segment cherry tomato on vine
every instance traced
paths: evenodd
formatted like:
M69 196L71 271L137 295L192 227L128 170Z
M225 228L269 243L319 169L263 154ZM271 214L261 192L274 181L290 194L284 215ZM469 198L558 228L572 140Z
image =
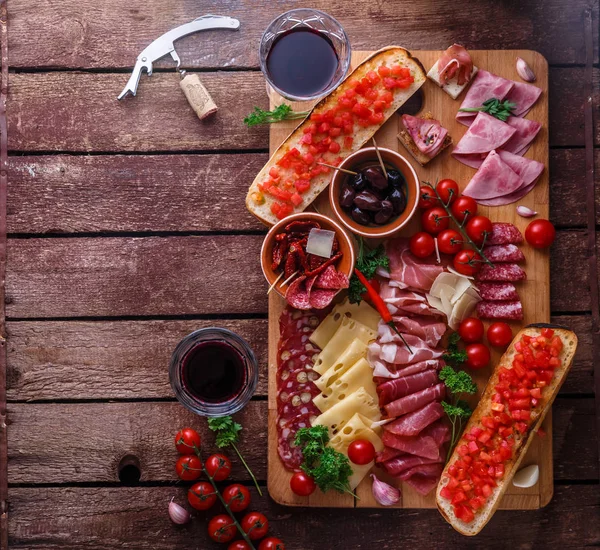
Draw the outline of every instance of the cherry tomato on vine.
M472 317L467 317L460 324L458 331L461 338L465 343L472 343L479 342L482 340L484 333L484 325L480 319Z
M251 547L250 547L246 541L242 540L238 540L233 542L228 546L227 550L250 550Z
M348 446L348 458L354 463L358 465L366 465L375 459L375 450L374 446L370 441L362 439L356 439Z
M450 179L444 179L439 181L436 187L436 191L437 191L442 201L447 205L451 204L455 201L458 196L459 192L458 184L454 180Z
M440 252L448 254L455 254L459 252L462 248L463 242L464 240L461 234L457 231L453 229L447 229L440 232L437 237L438 243L438 247Z
M202 465L200 459L196 456L188 455L184 455L177 460L175 468L178 476L181 480L187 481L191 481L199 478L202 472Z
M419 196L418 206L422 209L427 209L437 205L439 202L437 198L433 189L428 186L424 185L420 187Z
M513 336L511 327L507 323L503 322L494 322L488 327L487 334L487 338L489 342L492 346L501 347L505 347L509 345L512 340Z
M267 517L263 514L259 512L250 512L241 520L241 527L251 540L257 540L263 537L267 534L269 525Z
M235 513L244 511L251 503L251 496L249 491L245 486L238 484L234 484L227 487L222 494L223 498L230 508Z
M410 249L411 253L420 258L425 258L429 256L433 253L435 249L435 245L433 237L429 233L423 232L419 232L411 237L409 244Z
M205 463L205 468L208 474L216 481L223 481L230 475L232 467L229 459L225 456L221 454L214 454L209 456Z
M480 245L484 242L485 235L490 235L493 229L491 220L484 216L479 216L474 217L467 221L465 228L468 236L472 239L475 244Z
M212 507L217 499L217 495L213 487L209 482L201 481L190 487L187 495L189 504L196 510L206 510Z
M283 542L279 539L275 537L268 537L261 542L257 550L285 550L285 546Z
M466 365L473 370L477 370L485 367L489 364L490 358L490 352L488 347L480 343L476 343L466 346L465 350L467 355Z
M465 216L468 220L474 217L477 213L477 202L472 198L465 195L458 197L451 207L451 211L454 216L459 223L461 223L465 220Z
M443 207L434 207L427 210L422 214L421 221L423 229L431 234L436 234L448 228L449 224L449 218Z
M235 524L229 515L221 514L214 517L209 521L208 530L209 537L215 542L226 543L231 541L235 537L237 530Z
M313 479L304 472L300 471L293 474L292 478L290 480L290 487L294 493L300 496L308 496L314 492L316 488L316 485Z
M548 220L542 219L531 221L531 223L527 226L525 233L525 238L530 245L535 248L548 248L554 241L556 233L554 226Z
M183 455L191 455L195 454L196 450L201 448L201 439L199 434L194 430L190 428L185 428L176 433L175 439L175 445L178 452Z
M462 250L456 254L453 260L453 267L460 274L468 276L473 276L480 271L482 258L478 253L472 250Z

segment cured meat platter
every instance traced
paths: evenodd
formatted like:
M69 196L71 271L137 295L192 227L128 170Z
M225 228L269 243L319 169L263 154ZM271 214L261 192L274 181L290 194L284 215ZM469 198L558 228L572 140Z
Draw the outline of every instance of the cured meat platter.
M365 477L355 489L355 496L335 491L322 492L318 490L306 497L297 496L290 489L291 472L285 468L278 455L277 392L278 345L280 335L280 318L286 307L286 300L275 291L269 294L269 350L268 487L271 497L280 504L295 506L380 508L373 495L371 478ZM540 122L541 129L524 157L538 161L546 167L539 178L534 189L517 203L536 211L541 218L548 218L548 66L544 57L533 51L470 51L475 66L507 79L518 80L515 62L518 57L524 59L536 75L536 84L542 91L541 96L527 115L528 120ZM553 489L552 441L552 419L549 411L542 425L544 436L534 436L521 465L539 464L539 482L528 488L518 488L511 485L502 498L499 508L531 510L545 506L552 499ZM550 321L549 252L531 247L521 247L525 257L527 280L519 282L519 294L523 309L523 320L509 322L514 334L530 323L546 323ZM376 145L398 152L410 162L420 181L436 182L448 177L456 181L462 191L473 176L476 170L452 158L452 147L442 151L432 162L422 166L409 154L396 136L404 129L400 117L395 114L375 133ZM422 106L419 113L431 112L448 131L456 145L468 129L454 119L464 95L455 101L428 79L422 87ZM435 508L435 490L424 497L410 485L377 470L377 475L383 480L401 489L401 500L393 506L400 508ZM492 222L512 223L523 232L530 221L519 216L514 203L503 206L486 207L480 204L478 213L490 218ZM270 126L270 149L273 153L297 125L297 121L285 121ZM471 374L481 393L502 353L493 347L490 365ZM306 209L337 219L329 200L329 193L327 189ZM412 55L419 59L427 71L440 57L442 51L412 51ZM414 216L399 235L409 237L420 230L419 216ZM373 52L352 52L353 68ZM271 92L271 107L276 107L284 101L277 93ZM294 110L308 110L313 105L304 103L291 103ZM477 395L468 399L474 407L477 403ZM378 245L378 241L367 241L372 245Z

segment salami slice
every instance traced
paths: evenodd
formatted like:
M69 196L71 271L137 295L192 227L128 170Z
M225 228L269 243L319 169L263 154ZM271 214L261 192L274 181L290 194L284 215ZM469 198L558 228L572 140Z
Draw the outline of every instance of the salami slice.
M525 261L525 257L522 251L514 244L508 244L504 245L493 245L484 248L484 254L492 263L504 263L508 262L517 263Z
M512 263L503 263L501 264L495 264L494 267L484 264L479 272L476 276L476 280L487 282L511 282L525 280L526 278L526 274L524 270L516 264Z
M522 305L520 301L492 302L482 301L477 304L477 312L479 317L485 319L523 320L523 316Z
M513 116L512 116L507 119L507 124L515 128L516 132L502 147L502 149L516 155L524 155L543 125L539 122Z
M509 93L515 84L513 81L502 78L487 71L480 69L476 75L461 105L461 108L474 108L481 107L484 101L493 98L503 100ZM456 116L456 121L469 127L476 117L476 113L470 112L464 112L459 110Z
M338 290L344 288L348 288L349 284L348 277L343 273L337 270L334 265L329 265L325 270L318 275L316 280L314 283L314 289L321 289Z
M481 299L485 301L515 301L519 300L519 296L515 287L512 283L508 282L503 283L480 283L477 285Z
M523 235L516 226L510 223L497 222L492 224L492 233L488 237L486 243L489 245L516 244L523 242Z
M299 414L287 420L280 418L277 425L278 433L278 453L282 461L286 467L291 470L298 470L302 461L302 451L294 444L295 435L299 429L310 427L313 421L319 414L318 409L316 413L312 410L307 412Z
M317 277L315 276L308 278L305 275L300 276L291 283L286 293L286 299L289 305L300 310L307 310L311 308L310 299L310 291Z
M505 97L506 100L516 105L512 113L517 117L525 116L532 106L536 103L542 92L541 89L531 84L519 82L513 82L513 86Z

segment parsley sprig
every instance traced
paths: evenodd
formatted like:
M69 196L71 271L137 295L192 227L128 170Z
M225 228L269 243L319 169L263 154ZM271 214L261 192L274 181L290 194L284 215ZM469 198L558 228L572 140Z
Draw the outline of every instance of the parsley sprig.
M253 111L248 116L244 118L244 123L249 127L262 124L267 124L287 120L304 118L308 115L309 111L293 111L289 105L285 104L281 104L272 111L267 111L255 106Z
M484 101L481 107L471 108L460 108L459 111L468 112L474 112L483 111L500 120L505 122L510 115L511 117L516 106L516 104L508 101L509 100L501 101L495 98L491 98L485 101Z
M218 448L223 448L231 446L234 450L251 477L260 496L262 496L262 492L253 473L241 454L236 445L238 442L242 428L241 424L234 422L231 416L222 416L224 417L208 418L208 425L209 429L216 433L216 437L215 442Z
M458 348L458 343L460 339L459 333L455 332L450 335L446 351L442 357L443 360L448 364L455 367L460 366L467 360L467 356L466 351Z
M380 266L389 271L389 259L386 254L383 244L374 249L370 250L367 248L362 237L358 236L359 249L355 266L365 277L368 281L375 276L376 271ZM366 292L366 288L359 280L356 275L352 275L349 288L348 295L350 303L360 303L362 299L362 294Z

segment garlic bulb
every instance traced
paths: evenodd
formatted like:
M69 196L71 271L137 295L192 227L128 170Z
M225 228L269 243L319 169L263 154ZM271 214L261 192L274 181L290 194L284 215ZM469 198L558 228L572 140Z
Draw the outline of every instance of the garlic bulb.
M517 487L524 488L532 487L538 482L539 478L539 466L536 464L534 464L523 468L516 472L513 478L513 485Z
M517 57L516 68L518 74L524 81L529 82L533 82L537 79L533 71L527 63L526 61L519 57Z
M372 492L376 501L383 506L390 506L396 504L400 501L401 495L400 490L386 483L381 481L373 474L370 475L373 479Z
M180 525L185 524L190 521L191 517L190 513L185 509L181 506L175 503L172 498L168 508L168 512L171 520L176 524Z
M520 216L528 218L537 215L537 212L525 206L520 205L516 207L517 212Z

